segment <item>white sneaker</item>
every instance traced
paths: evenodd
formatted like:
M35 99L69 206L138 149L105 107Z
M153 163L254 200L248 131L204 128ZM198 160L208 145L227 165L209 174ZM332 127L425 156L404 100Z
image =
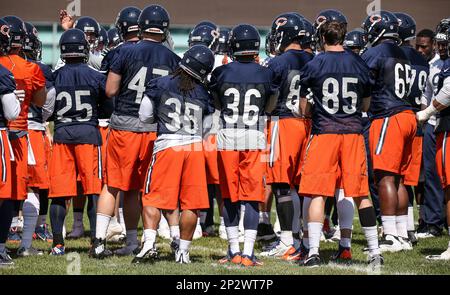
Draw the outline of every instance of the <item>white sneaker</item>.
M426 259L429 260L450 260L450 246L448 249L439 255L430 255L426 256Z
M200 223L197 223L196 229L195 229L193 237L194 240L197 239L201 238L203 235L203 233Z
M28 248L27 249L23 247L19 247L19 248L17 251L17 256L21 257L36 256L42 256L43 254L43 252L32 247Z
M220 225L219 228L219 235L220 239L227 240L228 238L227 239L227 234L225 225Z
M401 243L404 251L408 251L413 250L413 248L412 244L409 239L401 237L398 237L398 239Z
M397 237L390 235L385 235L383 239L380 241L379 246L381 252L399 252L403 250L403 245Z
M10 266L14 265L14 263L12 259L8 254L6 250L0 252L0 267L6 266Z
M278 243L274 244L272 248L268 249L267 250L260 253L260 256L267 257L281 257L290 249L290 245L285 245L283 242L279 241Z
M191 263L190 259L189 252L182 250L177 250L175 253L175 259L176 263L185 264L187 264Z
M80 238L84 236L84 232L85 232L83 224L76 225L74 224L72 231L67 236L67 238L71 239L75 239Z
M117 222L110 222L107 231L106 240L109 241L115 236L121 235L123 231L122 226Z

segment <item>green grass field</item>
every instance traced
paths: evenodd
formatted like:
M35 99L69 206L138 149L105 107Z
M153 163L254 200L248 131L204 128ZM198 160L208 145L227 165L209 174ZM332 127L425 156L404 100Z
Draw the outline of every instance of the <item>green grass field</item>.
M179 265L175 263L167 240L159 239L157 245L161 255L161 260L152 265L131 265L132 257L112 257L101 261L88 258L89 239L85 238L77 240L66 240L66 255L62 257L55 257L48 255L51 244L40 241L34 241L34 246L46 252L45 256L14 259L16 265L6 268L0 268L0 275L15 274L40 275L56 275L77 273L85 275L143 275L160 274L223 275L301 275L305 274L324 275L353 275L380 274L368 270L365 263L366 255L361 251L365 245L364 237L361 232L357 220L355 220L355 233L353 239L353 252L354 260L352 264L348 266L329 263L329 258L337 248L337 243L325 242L321 243L321 257L326 261L322 267L314 269L304 269L295 264L276 259L262 259L264 266L253 268L245 268L227 265L218 265L217 260L225 255L227 243L218 237L208 238L202 238L193 242L191 252L192 265ZM425 275L450 274L450 262L431 262L426 260L425 256L431 254L438 254L446 249L449 237L444 235L439 238L420 240L418 244L413 251L389 254L384 254L385 264L381 269L381 274L396 275ZM120 248L120 244L108 244L111 249ZM8 244L9 248L14 252L18 245ZM84 217L85 227L88 230L87 216ZM67 216L68 223L72 220L71 216ZM262 246L257 245L257 254ZM72 228L69 223L68 231Z

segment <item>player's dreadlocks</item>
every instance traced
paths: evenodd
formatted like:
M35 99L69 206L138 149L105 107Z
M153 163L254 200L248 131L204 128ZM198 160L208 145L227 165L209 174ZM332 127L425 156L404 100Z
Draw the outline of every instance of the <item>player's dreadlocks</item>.
M180 91L185 95L187 94L195 88L197 81L195 78L190 75L180 67L174 72L174 78L179 77L180 78L180 82L178 86Z

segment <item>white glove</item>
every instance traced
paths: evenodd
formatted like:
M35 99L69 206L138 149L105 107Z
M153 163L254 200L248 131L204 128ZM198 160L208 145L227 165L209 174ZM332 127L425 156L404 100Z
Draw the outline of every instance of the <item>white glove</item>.
M430 117L438 112L438 111L434 106L432 102L429 106L425 109L416 113L416 118L419 124L422 124L426 122Z
M22 103L25 99L25 90L15 90L14 92L16 96L20 103Z

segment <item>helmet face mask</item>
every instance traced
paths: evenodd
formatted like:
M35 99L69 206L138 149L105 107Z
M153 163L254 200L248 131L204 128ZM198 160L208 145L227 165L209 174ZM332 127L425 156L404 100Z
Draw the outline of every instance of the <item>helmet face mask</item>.
M32 59L37 60L41 60L42 52L42 43L39 39L38 37L38 33L35 27L30 23L26 22L25 24L27 31L26 36L24 42L23 51L27 53L29 55L31 55Z
M399 41L399 24L398 19L393 13L386 11L379 11L367 17L364 22L362 26L364 30L367 37L368 44L372 46L377 44L381 39L389 38L394 40Z
M26 35L26 29L25 24L19 17L15 16L6 16L2 19L7 22L9 26L9 34L11 39L10 41L9 50L16 48L23 48Z
M196 26L191 32L189 35L189 40L188 44L190 48L191 47L195 45L204 45L211 49L213 49L217 47L219 41L220 35L219 31L207 25L199 25L201 26Z

